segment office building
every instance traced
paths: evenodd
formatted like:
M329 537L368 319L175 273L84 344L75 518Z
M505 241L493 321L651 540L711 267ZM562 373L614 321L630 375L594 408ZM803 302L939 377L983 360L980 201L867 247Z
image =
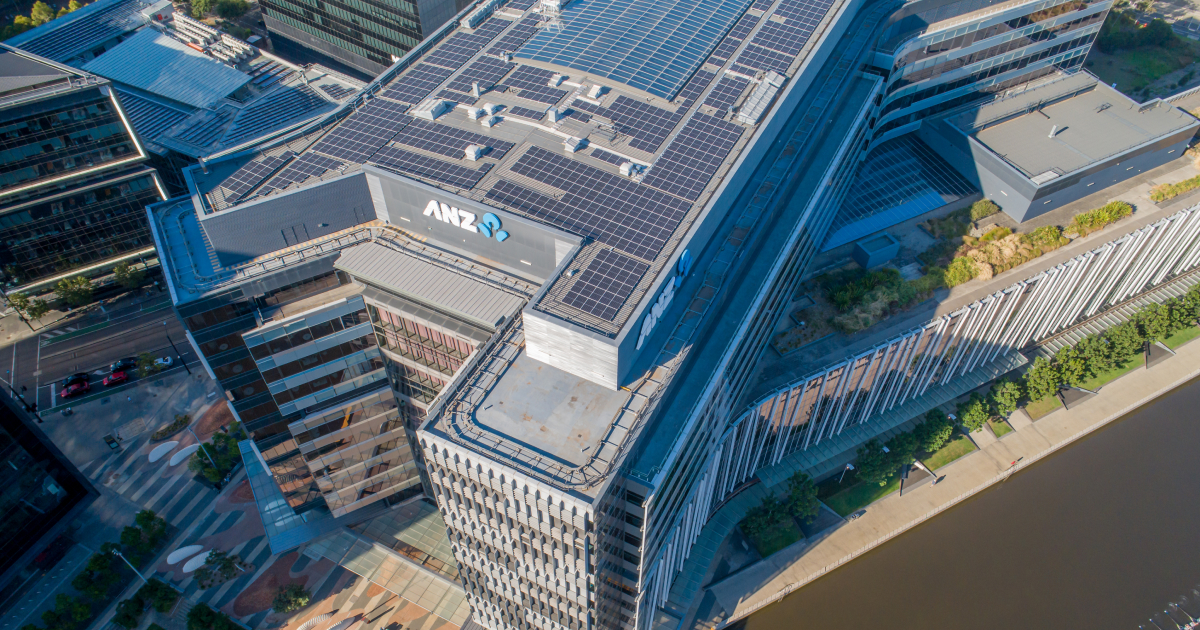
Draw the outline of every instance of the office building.
M7 594L0 597L0 602L9 605L16 604L7 595L23 592L24 581L51 567L62 552L47 551L47 546L65 531L66 526L97 497L98 493L75 467L33 424L33 419L7 395L0 402L0 489L0 556L0 591Z
M334 67L343 68L364 78L370 78L379 74L454 16L468 4L462 0L384 0L367 4L342 0L323 0L319 2L298 2L294 0L264 0L261 4L264 22L271 33L275 47L301 59L317 58Z
M697 586L698 540L716 511L756 470L793 452L773 445L779 416L755 424L743 422L758 357L826 234L870 140L887 81L864 69L896 5L824 0L736 1L709 3L585 0L563 6L524 1L469 6L326 118L185 171L192 194L153 207L150 217L173 299L198 350L253 436L241 446L273 551L299 546L391 584L387 545L347 535L427 496L436 501L456 566L454 577L475 622L489 628L674 628L683 621Z
M154 170L145 164L149 155L137 138L111 84L102 78L0 44L0 70L6 78L0 97L0 131L3 137L2 162L0 169L0 268L8 291L39 291L65 276L79 274L98 275L123 260L138 260L155 252L143 210L146 205L165 199L166 191Z

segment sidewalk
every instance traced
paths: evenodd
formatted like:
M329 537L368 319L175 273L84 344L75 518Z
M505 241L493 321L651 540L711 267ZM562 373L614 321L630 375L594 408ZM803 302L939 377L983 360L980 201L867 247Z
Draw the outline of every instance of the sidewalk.
M719 607L725 609L716 625L723 627L750 614L954 505L1078 439L1200 375L1200 343L1191 343L1177 349L1177 355L1149 369L1139 369L1106 386L1099 394L1069 410L1059 410L1033 423L1014 422L1015 432L939 470L944 477L936 486L917 488L901 497L894 493L868 506L864 516L841 527L813 546L791 551L795 557L781 557L777 554L715 585L712 591Z

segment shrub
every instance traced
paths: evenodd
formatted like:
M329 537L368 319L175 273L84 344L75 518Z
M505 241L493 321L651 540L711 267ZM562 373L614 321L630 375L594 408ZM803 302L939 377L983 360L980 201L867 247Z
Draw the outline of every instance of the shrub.
M1022 235L1024 241L1028 244L1039 249L1044 253L1054 250L1068 243L1069 239L1065 238L1062 234L1062 229L1054 225L1040 227L1029 233Z
M1113 201L1101 207L1076 215L1066 230L1072 232L1085 236L1132 214L1132 205L1122 201Z
M980 242L989 242L998 240L1007 236L1013 233L1012 229L1005 227L995 227L980 237Z
M944 274L944 281L946 286L951 287L957 286L969 281L974 278L979 274L975 261L966 257L956 257L951 262Z
M174 420L168 425L160 429L153 434L151 440L160 440L170 436L188 426L191 420L189 415L183 414L176 414Z
M273 608L275 612L283 613L287 613L295 611L307 606L311 598L310 593L299 584L292 583L285 586L280 589L273 600Z
M970 217L972 221L978 221L982 219L995 214L1000 211L1000 207L995 203L988 199L983 199L973 203L970 207Z
M237 19L246 13L249 9L248 3L244 0L217 0L215 7L215 12L222 18L228 20Z
M225 615L214 610L204 603L199 603L188 612L187 619L187 630L242 630L234 623Z

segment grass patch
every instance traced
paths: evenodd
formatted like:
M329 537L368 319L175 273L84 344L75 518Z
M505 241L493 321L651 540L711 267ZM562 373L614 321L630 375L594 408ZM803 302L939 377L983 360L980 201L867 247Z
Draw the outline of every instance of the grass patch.
M1048 396L1042 400L1031 402L1024 407L1030 418L1035 421L1062 407L1061 403L1056 396Z
M974 443L964 434L958 433L937 451L921 461L932 470L936 470L976 450Z
M1200 326L1190 326L1178 332L1163 340L1164 345L1165 345L1173 350L1200 336Z
M885 486L874 484L859 483L830 497L825 501L826 505L840 515L844 517L898 489L900 481L899 477L892 477Z
M1014 431L1008 423L1002 420L988 419L987 423L991 428L995 436L998 438L1002 437Z
M779 551L803 538L803 533L792 518L787 518L781 525L762 535L747 536L755 547L761 557L765 558Z

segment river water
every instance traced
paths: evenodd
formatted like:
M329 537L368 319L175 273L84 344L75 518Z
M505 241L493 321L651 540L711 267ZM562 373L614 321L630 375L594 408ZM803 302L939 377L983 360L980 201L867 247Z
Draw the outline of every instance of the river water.
M1196 380L1115 422L795 592L745 621L745 630L875 628L893 630L1138 629L1156 630L1147 619L1200 584L1200 380Z

